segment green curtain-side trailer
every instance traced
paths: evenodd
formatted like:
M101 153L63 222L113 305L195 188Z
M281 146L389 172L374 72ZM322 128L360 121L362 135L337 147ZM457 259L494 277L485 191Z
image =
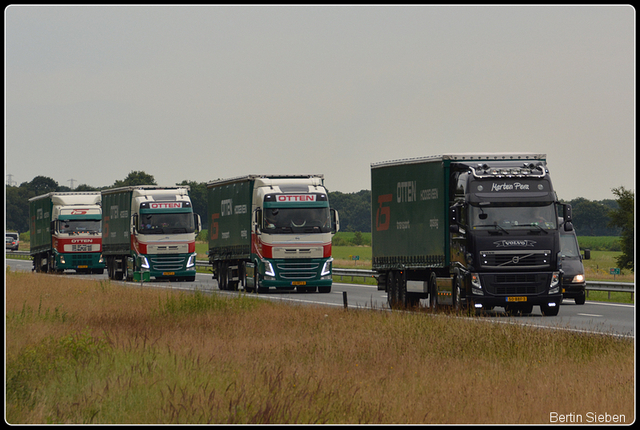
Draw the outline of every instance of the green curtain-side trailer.
M372 196L372 246L373 268L416 267L443 267L448 264L448 186L448 167L440 159L434 159L427 162L390 164L371 169Z

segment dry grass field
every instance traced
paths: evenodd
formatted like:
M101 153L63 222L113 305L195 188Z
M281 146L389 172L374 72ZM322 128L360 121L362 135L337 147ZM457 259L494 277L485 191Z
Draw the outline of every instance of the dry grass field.
M441 314L352 310L307 306L292 306L240 295L232 299L209 293L184 293L52 275L6 272L6 421L12 424L71 423L129 424L144 423L515 423L542 424L580 416L585 424L592 416L615 417L628 424L635 420L634 341L605 335L592 335L501 324Z

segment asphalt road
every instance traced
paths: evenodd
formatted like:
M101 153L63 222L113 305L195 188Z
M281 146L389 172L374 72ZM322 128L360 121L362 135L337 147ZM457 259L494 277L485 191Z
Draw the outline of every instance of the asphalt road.
M535 306L532 314L523 316L508 316L498 307L496 311L480 312L475 318L496 323L525 325L547 329L592 333L599 333L624 337L635 337L635 307L631 304L608 303L588 301L583 305L576 305L572 299L563 300L558 317L542 317L539 307ZM302 304L344 307L345 293L348 308L388 310L385 293L372 286L349 284L334 282L331 293L314 293L280 292L272 289L269 293L257 295L259 298ZM149 288L167 288L191 291L198 289L202 291L216 291L222 294L237 295L238 292L219 291L216 281L212 279L211 274L197 274L195 282L148 282L143 285ZM6 265L17 271L31 271L32 263L28 260L20 260L6 259ZM69 270L65 275L89 279L107 279L106 275L81 275ZM127 285L139 285L128 281Z

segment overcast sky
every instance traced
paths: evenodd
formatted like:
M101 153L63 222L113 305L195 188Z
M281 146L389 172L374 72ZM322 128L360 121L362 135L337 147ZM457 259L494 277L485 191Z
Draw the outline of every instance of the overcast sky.
M348 193L370 188L371 162L459 152L544 152L559 198L569 200L580 196L592 200L613 198L612 187L635 188L635 10L629 6L331 6L209 6L63 6L11 6L5 9L5 173L18 185L40 175L52 178L62 185L109 186L136 170L153 175L159 185L172 185L183 180L201 182L249 174L323 173L328 190Z

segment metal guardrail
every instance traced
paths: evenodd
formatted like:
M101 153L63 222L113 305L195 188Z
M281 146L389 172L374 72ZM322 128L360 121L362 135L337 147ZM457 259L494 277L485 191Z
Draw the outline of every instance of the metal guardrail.
M632 297L635 292L635 283L596 281L587 281L586 291L587 289L587 296L589 291L620 292L631 293ZM333 273L334 277L340 277L351 276L353 282L353 277L362 277L363 280L374 276L377 272L371 270L334 268ZM6 256L29 256L29 251L6 251ZM196 266L199 267L204 268L211 265L207 261L200 260L196 261Z
M357 269L351 269L333 268L333 276L340 276L341 278L344 276L351 276L353 281L353 277L362 277L364 278L373 277L377 272L371 270Z

